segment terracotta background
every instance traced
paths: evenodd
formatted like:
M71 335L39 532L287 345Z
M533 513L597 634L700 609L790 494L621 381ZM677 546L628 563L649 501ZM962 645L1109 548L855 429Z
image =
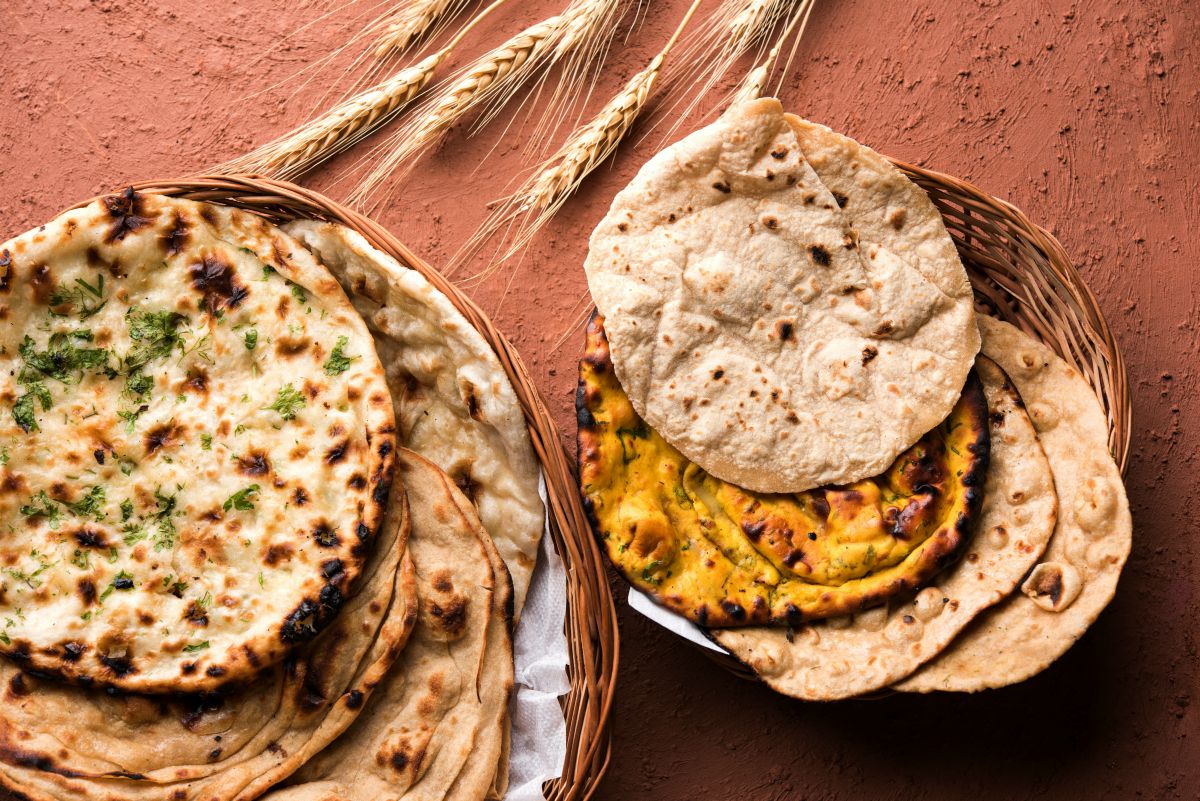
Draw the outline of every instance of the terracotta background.
M1200 286L1195 265L1200 204L1195 156L1200 146L1200 8L1190 2L994 0L899 3L864 0L822 0L782 89L786 105L892 155L964 177L1021 207L1060 238L1099 297L1129 362L1135 405L1135 434L1128 483L1135 521L1135 545L1116 600L1085 638L1052 669L1018 687L971 697L901 697L827 705L796 704L724 673L686 645L629 612L622 611L623 659L612 763L600 799L1200 799L1200 624L1197 553ZM195 3L179 0L2 0L0 12L0 240L47 220L71 203L131 180L193 173L270 138L307 115L318 98L321 78L292 95L296 82L275 86L346 39L353 25L343 12L283 40L336 4L270 0ZM586 304L581 262L588 234L612 196L661 142L652 134L597 174L532 246L525 260L471 291L520 348L566 433L574 434L570 400L580 336L573 327ZM521 164L522 132L495 124L472 139L457 129L375 215L435 264L454 252ZM646 22L620 41L600 83L605 98L646 62L687 4L657 0L645 8ZM562 0L521 1L472 38L484 45L558 9ZM338 198L354 180L342 178L353 157L327 166L309 180Z

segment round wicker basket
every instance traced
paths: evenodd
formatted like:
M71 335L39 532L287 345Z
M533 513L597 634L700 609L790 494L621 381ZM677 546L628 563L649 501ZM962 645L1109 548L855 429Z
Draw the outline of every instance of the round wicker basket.
M1095 297L1072 264L1062 245L1048 232L1030 221L1022 211L963 180L893 159L897 167L926 192L941 213L974 288L979 310L1018 326L1048 346L1080 371L1095 393L1108 420L1110 450L1122 475L1126 473L1131 430L1131 403L1125 362ZM737 676L757 681L755 673L730 655L702 648L702 652Z
M376 247L422 275L449 298L494 349L523 408L534 449L544 471L549 508L548 521L552 541L566 568L567 584L566 632L568 641L570 690L562 700L567 729L567 755L561 776L543 787L548 801L573 801L590 797L607 767L610 756L609 723L618 664L619 644L615 609L602 556L591 534L579 499L573 459L564 451L557 428L516 350L476 305L442 275L374 221L315 192L291 183L257 176L200 176L179 180L147 181L133 184L135 190L235 206L278 222L307 218L338 222L358 232Z

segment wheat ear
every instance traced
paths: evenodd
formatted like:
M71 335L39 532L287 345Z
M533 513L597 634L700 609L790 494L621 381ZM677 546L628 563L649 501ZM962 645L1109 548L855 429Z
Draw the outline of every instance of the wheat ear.
M480 244L502 228L508 228L509 243L495 262L503 261L516 253L558 210L591 172L611 155L628 133L647 104L668 55L703 0L694 0L669 40L645 68L630 78L622 89L588 122L574 132L557 152L542 164L521 188L504 200L454 261L474 253ZM476 277L486 276L490 271L485 270Z
M466 4L467 0L409 0L381 19L375 27L373 54L378 59L384 59L394 54L401 55L420 42L428 40L441 31L445 23L456 15Z
M760 57L764 42L773 27L797 6L797 0L722 0L715 12L682 42L679 63L689 65L686 69L674 71L667 79L667 113L659 117L671 120L662 138L672 137L684 120L689 118L703 100L729 72L744 54L757 50Z
M777 61L782 46L799 23L793 49L802 37L812 10L816 0L803 0L794 12L769 52L746 76L731 96L729 102L729 108L761 97L766 89L766 85Z
M369 201L375 189L394 173L404 174L412 168L417 157L468 112L498 97L515 91L543 61L545 54L552 49L563 28L563 16L556 15L531 26L473 62L451 81L449 86L427 101L416 117L398 129L380 149L382 157L377 165L350 195L348 201L354 205L361 205Z
M457 33L447 45L413 65L400 69L390 77L368 89L355 95L314 119L245 155L218 166L213 171L219 173L257 173L287 179L303 174L314 166L347 149L387 122L412 101L430 81L435 71L474 26L508 0L495 0Z

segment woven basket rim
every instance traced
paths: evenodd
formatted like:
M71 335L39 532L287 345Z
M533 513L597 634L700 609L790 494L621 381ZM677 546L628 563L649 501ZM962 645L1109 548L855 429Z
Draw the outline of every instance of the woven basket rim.
M1131 404L1125 361L1096 298L1057 239L1016 207L959 178L895 159L889 160L926 192L942 214L985 311L1015 325L1043 343L1077 369L1092 388L1109 423L1109 449L1123 477L1126 473L1131 432ZM986 237L992 237L999 253L1014 257L1009 269L1023 268L1032 284L1054 291L1049 298L1002 279L1003 259L977 250ZM731 655L690 643L695 649L739 678L759 682L759 677L746 665ZM891 693L885 690L857 700L873 700ZM1060 306L1061 317L1038 305Z
M545 477L548 527L552 543L564 563L567 580L566 634L568 642L570 691L560 699L567 725L567 752L561 775L543 787L547 801L582 801L592 796L611 759L610 721L619 659L619 640L614 603L603 558L586 520L577 489L574 462L563 447L558 429L518 352L471 299L377 222L313 190L285 181L258 175L199 175L185 178L133 182L132 190L234 206L276 221L299 218L318 219L344 224L405 266L415 270L441 291L489 343L504 369L522 407L533 447ZM72 206L77 209L107 195L100 195Z

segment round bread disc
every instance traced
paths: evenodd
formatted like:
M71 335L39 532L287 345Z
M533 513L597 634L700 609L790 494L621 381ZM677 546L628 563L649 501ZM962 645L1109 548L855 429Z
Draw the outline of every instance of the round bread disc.
M344 735L314 758L281 789L267 796L268 801L478 801L487 794L502 750L504 726L513 679L512 634L512 587L503 564L469 501L435 464L402 448L399 458L399 473L410 491L413 523L409 549L416 566L421 613L411 641L399 661L376 690L366 711Z
M398 442L438 465L472 503L513 579L515 615L519 618L534 567L545 523L545 512L539 496L540 473L519 401L503 368L491 347L445 296L417 271L405 267L344 225L298 219L284 229L317 256L337 278L372 332L394 402Z
M230 208L126 191L66 214L0 246L0 521L7 532L0 549L0 651L24 666L83 682L138 692L196 692L248 679L315 634L334 617L348 585L359 573L385 507L394 452L394 419L384 373L365 325L333 278L301 245L257 216Z
M418 617L417 578L408 548L410 517L402 488L393 489L394 502L373 554L338 618L312 640L248 685L224 694L142 696L82 688L26 673L8 659L0 659L0 683L6 695L0 708L0 783L31 801L211 801L248 801L285 778L333 741L372 703L372 695L405 649Z
M991 428L990 463L985 480L983 510L963 560L946 570L909 600L865 610L852 616L806 626L797 631L768 628L713 630L709 635L757 673L772 689L805 700L836 700L879 690L912 673L924 662L936 656L981 611L1007 597L1045 549L1055 525L1057 505L1050 468L1021 399L1003 372L992 361L980 358L977 364L987 398Z
M860 180L835 196L806 159L797 131L777 100L763 99L732 108L723 118L654 156L619 195L592 235L586 268L590 291L607 324L616 372L639 415L690 460L718 478L757 492L796 492L827 484L845 484L883 473L899 454L947 417L956 402L979 346L969 282L945 229L927 199L903 216L889 211L891 202L909 202L921 191L885 192L896 180L896 170L880 175L880 157L858 145L824 161L826 172L854 172ZM897 235L883 242L873 223L858 231L856 220L871 221L882 215Z
M975 691L1017 683L1039 673L1072 647L1111 600L1131 547L1132 522L1122 477L1109 451L1107 421L1089 384L1076 370L1042 344L1010 324L988 317L980 317L984 353L1005 368L1023 397L1052 470L1060 507L1056 528L1043 557L1020 586L1006 601L981 615L948 649L896 688L905 691Z

